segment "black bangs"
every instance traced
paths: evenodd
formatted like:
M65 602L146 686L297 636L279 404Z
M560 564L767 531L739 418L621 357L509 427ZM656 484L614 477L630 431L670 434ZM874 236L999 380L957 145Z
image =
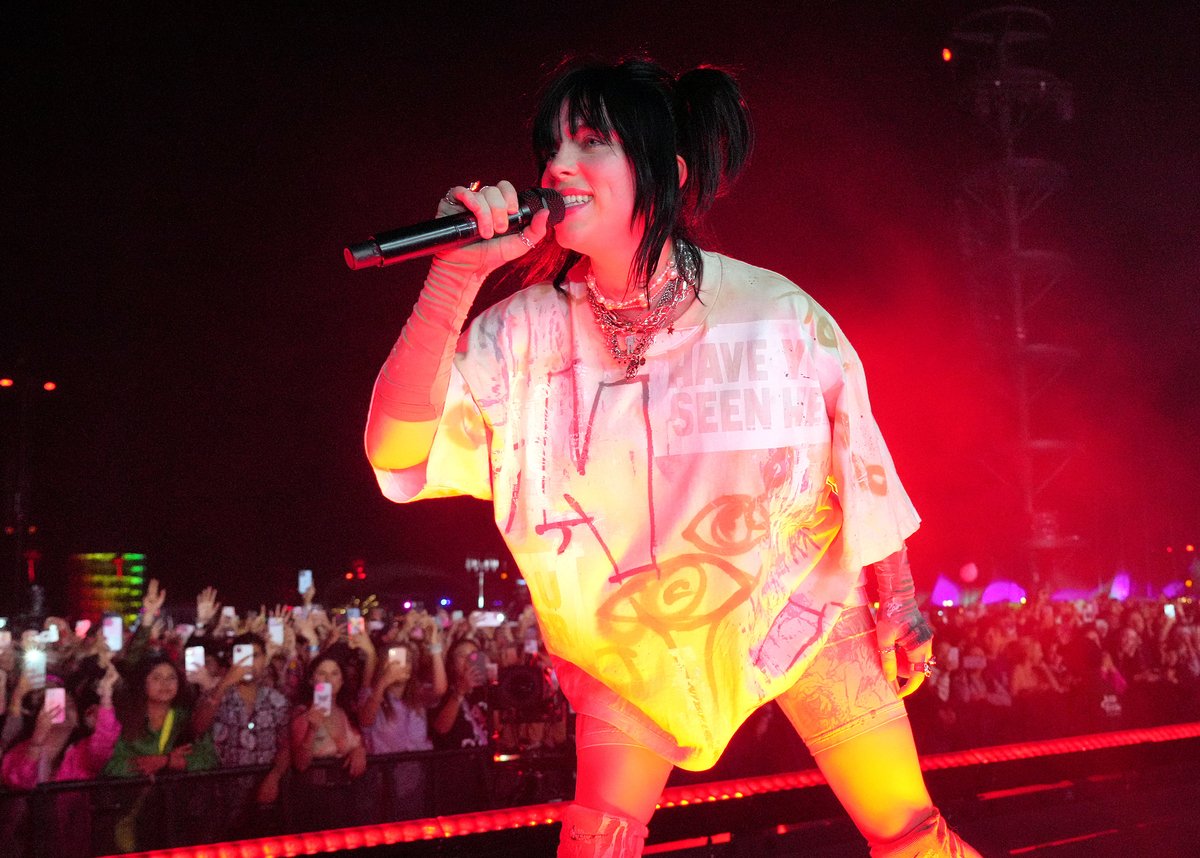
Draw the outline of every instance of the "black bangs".
M602 78L605 68L581 68L573 74L563 76L544 92L533 122L532 132L537 168L540 173L560 144L559 126L562 110L566 106L568 126L573 135L581 126L586 126L609 140L613 137L613 128L606 106L606 89L610 89Z

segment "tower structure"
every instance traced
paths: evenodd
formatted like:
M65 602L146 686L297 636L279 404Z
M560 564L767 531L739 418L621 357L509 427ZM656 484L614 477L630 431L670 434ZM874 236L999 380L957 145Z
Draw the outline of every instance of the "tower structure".
M1027 583L1038 586L1067 550L1081 542L1079 537L1065 533L1045 491L1067 465L1075 446L1040 421L1042 401L1054 394L1056 382L1078 356L1074 350L1054 341L1054 322L1042 301L1072 268L1068 254L1041 246L1029 220L1064 186L1065 168L1035 151L1038 126L1071 121L1075 112L1071 87L1045 68L1053 22L1045 12L1026 6L998 6L961 19L951 34L952 53L945 56L954 63L961 103L985 134L989 160L964 177L958 202L961 246L970 280L977 329L1009 390L1003 393L1013 428L1000 449L991 450L991 468L1009 489L1016 506L1014 543L1019 545Z

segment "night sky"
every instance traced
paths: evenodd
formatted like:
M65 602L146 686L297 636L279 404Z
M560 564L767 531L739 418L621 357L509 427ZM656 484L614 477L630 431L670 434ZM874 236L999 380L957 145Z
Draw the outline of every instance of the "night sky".
M143 550L177 603L210 582L243 607L290 593L296 567L313 566L321 584L361 556L370 569L405 562L461 573L464 557L502 551L485 504L454 500L397 508L378 495L360 437L373 379L422 283L423 263L352 273L341 260L344 243L429 217L446 187L475 178L536 184L525 121L544 73L567 53L648 53L676 70L704 62L736 68L755 117L759 145L743 179L712 213L707 246L788 275L833 312L865 361L875 412L925 525L911 543L921 585L972 560L989 576L1011 573L1013 493L1004 482L1008 403L1004 379L973 319L954 213L960 178L991 155L989 140L958 103L954 74L939 54L955 21L982 3L865 2L486 4L491 11L404 12L411 4L294 4L275 12L250 3L222 15L187 4L25 4L0 14L4 126L0 374L58 382L58 391L33 395L30 511L52 595L70 551ZM1176 572L1185 543L1200 541L1200 241L1200 37L1192 3L1041 3L1057 22L1045 65L1075 86L1076 120L1037 129L1027 143L1068 167L1067 184L1026 227L1029 244L1068 251L1076 267L1039 306L1037 335L1079 348L1082 358L1038 400L1038 418L1082 447L1043 497L1084 543L1069 565L1092 584L1121 566L1158 581ZM18 410L14 390L0 390L7 517L10 521ZM12 578L12 538L4 537L4 573Z

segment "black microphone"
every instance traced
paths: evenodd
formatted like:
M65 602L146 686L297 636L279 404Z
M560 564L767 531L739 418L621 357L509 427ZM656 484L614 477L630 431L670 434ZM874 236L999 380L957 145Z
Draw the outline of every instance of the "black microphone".
M343 249L347 266L355 270L371 267L381 267L479 240L478 224L473 213L465 212L378 234L367 241L349 245ZM565 201L559 192L546 188L531 188L519 193L519 211L509 215L509 232L529 225L534 215L544 208L550 212L549 225L553 226L562 221L565 214Z

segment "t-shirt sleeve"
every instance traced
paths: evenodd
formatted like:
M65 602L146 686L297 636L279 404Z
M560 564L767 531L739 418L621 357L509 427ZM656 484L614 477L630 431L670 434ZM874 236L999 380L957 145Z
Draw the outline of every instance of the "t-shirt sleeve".
M839 561L845 569L857 570L886 557L903 547L905 539L918 529L920 519L903 486L871 409L863 367L855 351L843 334L830 322L818 348L822 350L826 371L821 374L832 426L832 477L843 515L843 527L838 541Z
M417 466L401 470L373 469L382 493L389 499L401 503L431 498L467 495L491 501L489 446L489 432L483 415L456 360L452 368L444 407L438 422L432 446L427 459Z

